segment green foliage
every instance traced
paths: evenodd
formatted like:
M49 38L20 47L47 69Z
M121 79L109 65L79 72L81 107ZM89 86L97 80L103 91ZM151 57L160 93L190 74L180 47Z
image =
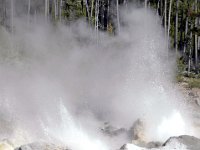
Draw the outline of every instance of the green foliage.
M179 59L177 60L177 64L178 72L179 74L185 71L186 65L184 64L184 60L183 59Z
M67 0L65 3L65 9L63 11L62 17L63 15L64 17L65 18L69 21L75 20L81 17L86 16L85 11L85 9L82 9L81 0Z
M191 88L200 88L200 79L193 78L189 80L188 83L188 87Z
M179 82L183 82L184 81L184 77L183 76L179 74L179 75L176 76L176 81Z

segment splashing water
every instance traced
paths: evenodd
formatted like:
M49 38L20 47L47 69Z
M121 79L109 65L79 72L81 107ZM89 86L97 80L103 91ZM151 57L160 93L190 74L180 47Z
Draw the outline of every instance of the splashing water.
M188 135L193 135L193 133L191 129L189 128L189 124L186 124L185 120L183 118L180 113L180 112L174 110L172 114L171 115L167 117L163 117L163 118L159 126L158 125L158 130L157 130L159 137L159 139L161 139L165 140L169 137L173 135L174 136L186 135L190 134Z
M61 142L63 143L61 144L66 144L67 142L67 146L71 148L69 149L86 150L90 149L97 150L108 150L108 149L107 145L100 140L95 137L89 136L84 130L79 123L74 121L72 117L68 112L60 99L60 103L58 109L60 113L61 114L57 117L60 117L60 122L55 125L57 126L51 126L53 125L52 122L55 120L48 119L49 121L43 123L45 133L46 133L47 138L49 138L54 141L55 139ZM52 121L51 123L50 121L50 120Z

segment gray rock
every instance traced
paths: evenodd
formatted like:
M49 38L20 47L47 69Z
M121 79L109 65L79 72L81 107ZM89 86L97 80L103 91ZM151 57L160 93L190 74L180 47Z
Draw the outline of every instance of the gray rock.
M164 147L173 142L178 142L185 145L186 146L188 150L200 150L200 139L199 139L195 137L186 135L181 135L183 136L176 137L172 137L167 140L163 145L163 147Z
M196 150L200 150L200 139L199 139L195 137L186 135L181 135L183 136L176 137L172 137L167 140L162 146L161 143L153 142L146 145L145 147L134 144L126 144L121 147L120 150L170 150L174 149L179 150Z
M148 143L147 143L145 147L150 149L154 148L158 148L162 146L162 143L160 142L150 142Z
M32 143L18 147L19 148L15 148L15 150L69 150L68 148L64 147L57 146L53 144L41 142L35 142L37 143Z
M101 128L102 133L106 134L107 135L112 137L113 136L117 136L123 134L127 134L127 130L124 128L117 128L111 125L107 122L106 123L105 121L104 126L105 127Z
M132 126L129 131L131 139L134 141L145 141L145 128L144 123L141 119L137 119Z

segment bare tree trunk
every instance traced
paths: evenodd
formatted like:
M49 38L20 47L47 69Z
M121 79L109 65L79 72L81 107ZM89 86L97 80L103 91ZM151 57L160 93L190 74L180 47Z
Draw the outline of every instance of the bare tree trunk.
M49 0L45 0L45 20L47 21L48 20L49 10Z
M186 18L185 31L185 38L187 36L188 30L188 15ZM185 55L186 52L186 43L184 41L184 50L183 51Z
M96 4L95 9L95 26L96 36L97 42L98 44L98 39L99 25L99 0L96 0L96 2L95 6Z
M28 0L28 26L30 22L30 14L31 4L31 0Z
M188 65L188 76L191 71L191 69L192 55L192 39L193 35L191 30L190 34L190 41L191 39L190 46L189 54ZM191 29L193 28L191 25Z
M163 9L162 11L163 7L163 0L160 0L160 12L162 17L163 13Z
M35 10L34 17L34 22L36 25L37 21L37 10Z
M94 0L92 0L91 7L91 9L90 16L92 20L93 14L94 4Z
M59 17L61 23L62 20L62 12L63 0L60 0L60 8Z
M198 37L196 32L195 34L195 67L199 66L198 65ZM197 14L198 10L198 6L197 8L198 4L198 0L195 0L195 11ZM196 17L195 22L195 28L197 28L198 24L198 17Z
M175 34L175 43L176 57L178 53L178 12L179 4L179 0L176 0L176 21Z
M124 0L123 4L127 7L128 6L127 1L128 0Z
M54 13L55 17L55 21L57 18L58 13L57 4L57 0L54 0L54 11L55 15Z
M172 4L173 0L170 0L169 12L168 17L168 37L167 35L168 39L168 46L171 42L170 41L170 35L171 21L171 14Z
M89 9L88 2L89 1L85 0L86 7L86 11L87 15L86 15L88 18L88 22L90 22L90 16Z
M145 10L147 7L148 0L145 0Z
M14 27L14 2L15 1L11 0L11 24L10 22L11 29L12 34L13 33Z
M156 13L159 17L159 11L160 7L159 2L160 4L160 0L158 0L157 4L157 8Z
M109 21L110 9L110 0L108 0L108 4L107 13L107 30L109 25Z
M57 20L59 16L59 0L55 0L57 1Z
M117 14L117 23L118 31L118 35L120 32L120 25L119 12L119 0L116 0Z
M167 31L167 0L165 0L165 4L164 8L165 6L164 14L165 12L164 19L164 23L165 33L165 37L166 39Z

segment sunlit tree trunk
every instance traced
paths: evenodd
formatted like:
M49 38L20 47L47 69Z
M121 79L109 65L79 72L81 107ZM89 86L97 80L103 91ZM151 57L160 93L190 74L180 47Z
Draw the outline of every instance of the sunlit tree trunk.
M91 5L91 9L90 16L92 20L93 14L94 4L94 0L92 0Z
M46 22L48 20L49 10L49 0L45 0L45 16Z
M58 10L57 5L58 7L57 3L58 5L57 0L54 0L54 11L55 21L57 18L58 14Z
M165 6L164 15L164 23L165 33L165 37L166 39L167 31L167 0L165 0L165 4L164 8Z
M168 37L167 35L169 44L168 45L171 43L170 40L170 35L171 21L171 16L172 4L173 0L170 0L169 10L168 19Z

